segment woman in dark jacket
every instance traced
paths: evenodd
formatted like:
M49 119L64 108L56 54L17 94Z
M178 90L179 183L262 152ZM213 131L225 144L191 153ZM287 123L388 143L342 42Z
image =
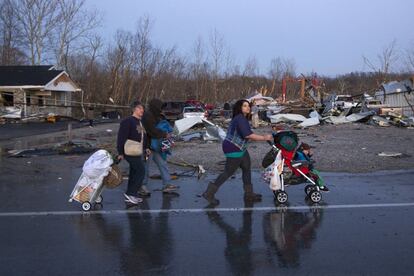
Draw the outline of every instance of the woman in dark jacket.
M118 159L120 160L125 159L129 164L129 175L127 191L124 193L126 205L135 205L143 201L138 196L138 191L142 184L145 174L145 169L144 160L143 160L147 146L146 145L146 133L141 121L144 111L144 106L139 101L135 101L132 105L132 115L126 118L120 123L120 127L118 132L117 149L119 154ZM141 150L142 154L138 156L132 156L125 153L125 145L128 139L137 142L142 142L143 147Z
M222 146L226 159L225 170L217 178L214 183L209 184L206 191L201 195L213 205L218 205L219 201L214 196L219 188L228 178L232 176L239 167L242 169L242 175L244 192L244 199L248 201L261 201L261 195L253 192L253 188L251 180L251 166L249 153L247 150L247 145L249 141L269 141L273 140L272 134L266 135L258 135L253 133L251 129L247 118L250 116L250 103L246 100L238 100L233 107L233 118L227 132L226 138L223 142Z

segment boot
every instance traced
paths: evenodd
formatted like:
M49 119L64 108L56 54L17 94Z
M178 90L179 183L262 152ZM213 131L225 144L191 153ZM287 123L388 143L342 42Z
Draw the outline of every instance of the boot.
M218 189L217 185L216 187L212 182L210 182L206 190L202 195L202 197L206 199L211 205L217 205L219 204L219 200L217 200L214 196Z
M244 192L245 190L244 196L244 200L247 201L256 202L260 202L262 199L262 195L257 193L254 193L253 190L253 186L251 185L246 185L248 186L244 186Z

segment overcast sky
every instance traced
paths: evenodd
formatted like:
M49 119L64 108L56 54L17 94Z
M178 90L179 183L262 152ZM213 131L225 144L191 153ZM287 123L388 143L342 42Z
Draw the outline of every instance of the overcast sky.
M139 17L147 15L153 20L152 37L155 44L163 48L176 46L182 55L190 53L195 40L200 36L207 42L210 33L215 29L224 37L226 47L231 51L236 63L243 67L249 57L257 57L262 74L267 73L271 58L275 57L292 58L296 61L298 73L308 73L314 71L320 74L332 76L353 71L369 70L364 66L362 55L375 61L377 55L395 39L399 49L414 48L414 0L408 0L248 0L87 0L86 4L100 10L104 16L104 25L101 33L110 40L117 29L121 29L133 31Z

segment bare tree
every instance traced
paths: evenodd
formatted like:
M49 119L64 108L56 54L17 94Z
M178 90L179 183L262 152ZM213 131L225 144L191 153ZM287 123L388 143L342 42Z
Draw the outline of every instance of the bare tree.
M231 51L230 47L227 46L225 50L225 71L224 69L223 75L225 78L229 78L234 73L233 71L235 67L235 56L234 56L232 51Z
M84 8L85 0L57 0L58 17L59 19L56 26L56 38L58 42L56 45L55 52L57 65L66 69L67 69L67 58L71 47L76 47L76 41L79 46L80 39L86 39L91 35L91 31L95 30L101 24L101 17L97 11L89 11Z
M341 94L342 94L347 90L348 86L347 81L341 78L339 78L337 82L338 84L338 89Z
M269 93L276 96L277 90L276 92L276 88L278 85L282 80L284 73L284 69L283 60L279 57L275 58L273 58L270 63L269 72L268 70L268 75L272 80L272 85Z
M28 48L30 63L33 65L40 64L48 58L47 53L51 47L47 43L51 38L58 22L57 12L58 10L58 2L55 0L15 0L14 3L17 18L22 35L23 44Z
M96 94L96 89L93 89L93 86L96 81L96 74L95 72L96 62L98 55L98 51L102 48L103 44L101 36L95 35L89 39L89 50L90 56L86 71L87 81L87 91L86 100L91 101L94 94Z
M292 58L288 58L290 59L284 59L283 62L283 73L285 77L295 77L296 75L296 63L294 59Z
M283 62L281 58L279 57L275 58L274 58L271 60L269 69L268 74L271 79L277 81L281 81L284 71L283 66Z
M364 56L363 57L364 64L371 70L378 75L378 85L387 80L387 76L393 71L395 65L399 58L398 51L396 45L396 40L394 39L390 44L384 47L381 53L377 55L377 61L376 63Z
M151 76L149 75L151 63L150 61L152 57L152 44L150 36L151 34L152 23L149 16L144 16L139 19L136 26L136 31L134 37L134 44L133 48L134 54L137 60L137 68L140 80L140 88L141 92L139 97L141 101L142 100L149 97L148 96L151 84Z
M132 36L130 33L124 31L118 30L115 36L115 45L109 50L107 60L106 62L109 68L110 74L109 73L110 83L108 98L111 97L115 103L119 104L122 103L122 99L123 97L122 92L123 72L129 55L128 50L128 46L131 42Z
M150 58L151 53L152 45L150 37L152 25L151 19L147 16L144 16L139 19L136 26L136 31L134 39L135 46L137 50L138 62L138 68L140 76L141 77L145 76L147 70L149 66L148 62Z
M211 32L210 37L210 52L212 64L213 86L213 101L217 103L218 97L218 80L221 72L222 62L223 64L224 48L224 39L222 35L215 29Z
M25 57L24 53L19 49L20 43L20 37L18 23L16 17L16 12L14 4L11 0L4 0L0 2L0 64L5 65L21 64L24 63Z
M247 60L245 64L243 75L251 77L256 77L258 74L258 64L257 60L255 56L250 56Z
M204 72L203 68L206 61L204 45L203 39L200 35L195 42L193 48L193 61L191 73L193 78L195 82L195 96L197 100L199 100L201 95L203 94L204 78L203 79Z
M405 52L405 57L406 55L405 61L406 69L408 72L413 73L414 71L414 43L412 43L410 48L406 49Z

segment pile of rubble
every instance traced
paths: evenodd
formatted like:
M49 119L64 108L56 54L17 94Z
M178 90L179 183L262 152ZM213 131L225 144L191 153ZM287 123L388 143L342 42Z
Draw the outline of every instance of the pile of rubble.
M414 91L413 79L400 82L395 81L383 84L371 97L368 93L364 93L357 98L350 95L338 95L334 93L330 94L325 101L321 101L321 97L316 95L315 91L311 88L307 90L307 97L299 100L282 103L278 100L265 96L256 92L245 99L252 103L252 128L269 125L286 124L290 127L305 128L325 124L331 124L336 125L359 122L382 127L394 126L412 128L414 127ZM231 121L230 116L213 116L209 121L204 119L186 120L176 120L176 132L177 138L186 141L194 140L219 141L225 136L225 130Z
M333 93L323 102L314 97L308 97L304 99L311 99L314 101L312 106L309 105L309 101L302 101L290 102L279 105L272 100L257 109L266 111L266 120L274 124L282 123L287 123L293 126L304 128L325 123L337 125L341 124L357 122L364 122L373 125L384 127L392 126L405 127L414 127L414 87L413 83L414 79L399 82L395 81L383 84L371 97L368 93L364 93L357 99L349 95L339 95ZM301 111L297 113L294 111Z

